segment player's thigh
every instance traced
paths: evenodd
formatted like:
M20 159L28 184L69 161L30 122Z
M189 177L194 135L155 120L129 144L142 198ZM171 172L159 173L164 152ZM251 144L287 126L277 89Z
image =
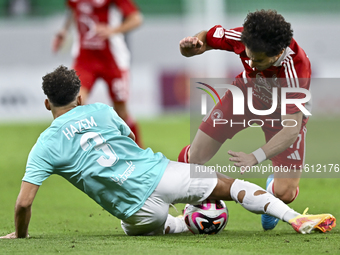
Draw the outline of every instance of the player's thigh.
M109 94L113 101L116 102L125 102L128 100L129 94L129 70L121 70L117 68L112 67L112 71L108 72L108 71L104 74L103 78L108 86Z
M202 164L202 165L211 159L217 152L220 148L222 144L203 132L199 129L196 134L194 139L190 147L189 153L188 156L188 161L192 163L198 164Z
M121 225L125 233L132 236L139 235L157 235L164 234L164 225L168 216L169 204L165 202L153 193L145 202L141 209L127 219L121 221Z
M170 161L159 183L154 191L146 201L140 210L127 219L122 221L122 227L125 233L129 235L149 235L162 234L164 230L164 225L167 219L169 206L172 203L184 203L197 204L205 200L213 191L217 184L216 172L207 172L207 168L203 166Z
M231 139L235 134L248 127L249 116L247 111L242 115L234 115L234 110L233 95L229 89L221 99L222 103L218 102L212 110L204 118L199 128L201 130L208 135L217 141L223 144L226 139ZM245 109L246 109L246 105L244 105Z
M86 91L90 92L97 78L95 64L91 64L87 61L83 61L83 58L77 58L73 66L73 68L76 72L77 76L78 75L82 85L82 88L88 90Z
M184 203L197 204L201 202L207 198L211 194L217 183L216 172L209 172L206 166L202 166L193 164L189 164L171 161L170 162L166 169L160 182L156 188L154 193L155 193L165 201L169 203Z

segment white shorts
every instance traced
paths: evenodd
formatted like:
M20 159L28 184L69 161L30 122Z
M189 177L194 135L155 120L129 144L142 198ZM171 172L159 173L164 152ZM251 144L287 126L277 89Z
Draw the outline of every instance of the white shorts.
M172 203L182 203L197 204L208 198L217 184L217 177L215 173L210 173L200 176L200 178L191 178L190 169L192 165L178 162L170 161L165 171L163 176L155 190L145 202L141 209L125 220L121 221L121 225L124 231L128 235L148 235L163 234L164 226L168 216L169 205Z

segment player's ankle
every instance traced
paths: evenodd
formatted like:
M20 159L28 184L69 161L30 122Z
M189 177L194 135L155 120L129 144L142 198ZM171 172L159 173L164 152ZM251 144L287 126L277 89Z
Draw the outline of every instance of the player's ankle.
M288 210L283 216L283 221L288 222L290 221L288 220L290 220L300 215L301 215L301 214L297 212L292 209L290 210Z

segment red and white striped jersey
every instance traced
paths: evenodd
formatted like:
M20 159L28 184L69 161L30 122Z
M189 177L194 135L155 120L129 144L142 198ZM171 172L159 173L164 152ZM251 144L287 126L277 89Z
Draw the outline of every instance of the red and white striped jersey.
M100 38L96 35L95 27L97 23L110 24L110 16L109 12L110 8L113 4L118 7L123 17L125 17L134 12L137 11L137 8L131 0L67 0L68 5L74 13L77 25L78 36L79 38L78 42L78 46L80 50L109 50L110 46L109 44L109 40L104 40Z
M131 55L126 43L125 39L125 35L122 33L120 33L110 37L110 39L111 49L119 69L124 70L129 70L130 66ZM115 6L112 6L109 11L109 15L110 23L112 27L118 27L122 22L124 18L121 11Z
M270 108L272 103L272 87L277 87L280 95L280 88L282 87L303 88L308 90L310 89L311 67L310 62L306 54L293 38L290 44L284 51L278 60L270 67L262 71L250 67L249 62L250 60L246 54L244 45L241 41L241 35L244 27L239 27L227 30L218 25L210 29L207 34L206 39L208 45L215 49L231 51L239 55L240 58L244 67L244 71L237 76L236 79L241 81L248 87L253 87L253 104L256 109ZM299 108L294 105L287 105L287 114L291 114L300 111ZM303 98L306 96L302 93L288 93L286 98Z

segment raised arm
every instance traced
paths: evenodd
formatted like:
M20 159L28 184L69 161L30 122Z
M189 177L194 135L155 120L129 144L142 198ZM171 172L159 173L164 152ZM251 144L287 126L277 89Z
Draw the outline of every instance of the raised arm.
M15 209L15 227L16 231L0 238L5 239L24 238L28 237L28 228L31 216L31 207L34 199L39 188L39 186L23 181L21 187L21 189L16 202Z
M189 57L201 54L208 50L212 49L213 48L208 45L207 44L206 39L207 31L202 31L195 35L196 36L191 36L183 38L179 43L180 49L181 54L186 57Z
M288 127L283 127L283 129L279 132L270 140L262 148L266 154L267 158L271 158L282 152L292 145L296 140L298 137L301 128L303 116L303 112L298 112L298 113L282 116L282 121L286 119L285 124ZM297 123L296 127L294 125Z

